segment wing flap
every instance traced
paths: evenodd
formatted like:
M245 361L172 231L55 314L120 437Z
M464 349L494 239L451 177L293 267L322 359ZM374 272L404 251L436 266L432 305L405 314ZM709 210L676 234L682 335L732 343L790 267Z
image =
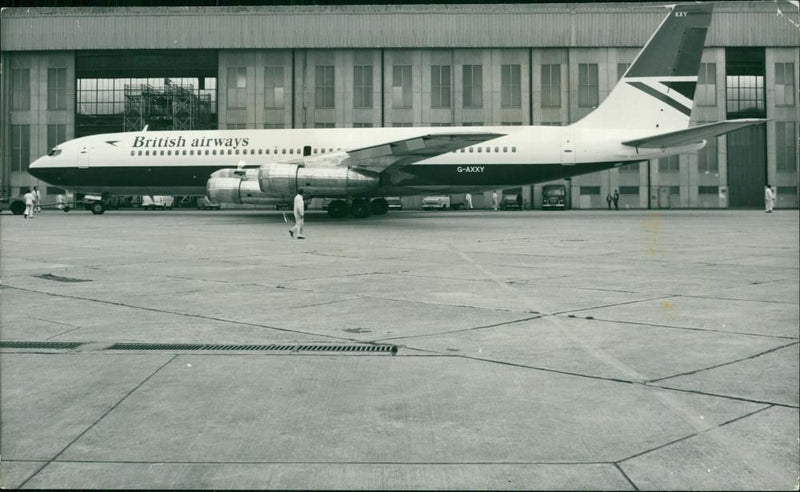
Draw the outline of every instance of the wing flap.
M407 165L466 147L504 136L504 134L494 133L444 133L440 134L429 134L347 151L348 157L339 164L357 168L364 169L376 172L382 172L389 169Z
M716 122L667 133L622 142L623 145L639 148L657 148L672 147L692 144L706 140L746 127L764 123L768 120L764 119L739 119Z

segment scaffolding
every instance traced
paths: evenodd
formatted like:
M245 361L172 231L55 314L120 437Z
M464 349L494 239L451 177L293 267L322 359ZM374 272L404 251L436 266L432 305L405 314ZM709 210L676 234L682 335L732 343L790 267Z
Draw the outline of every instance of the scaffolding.
M150 130L183 130L204 129L209 127L211 108L211 96L207 94L197 94L192 85L182 86L176 85L167 79L163 88L156 88L147 84L126 85L124 89L125 101L123 127L125 131L142 131L147 125Z

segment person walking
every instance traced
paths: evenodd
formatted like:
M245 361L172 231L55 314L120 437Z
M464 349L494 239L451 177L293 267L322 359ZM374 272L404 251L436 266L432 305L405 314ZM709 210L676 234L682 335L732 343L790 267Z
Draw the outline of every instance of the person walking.
M41 213L42 209L41 208L41 196L37 186L34 186L33 190L34 204L34 210L33 208L34 213Z
M606 197L607 205L609 210L611 210L612 204L612 200L613 200L611 192L609 192Z
M618 211L619 209L619 195L618 190L615 189L614 192L613 197L613 201L615 209L616 210Z
M23 196L26 207L24 213L24 219L33 218L35 198L33 193L30 188Z
M290 236L294 238L296 233L296 239L306 239L303 235L304 217L304 207L305 207L302 189L298 189L297 194L294 199L293 211L295 223L293 227L289 229Z
M494 190L492 196L493 210L496 211L498 210L498 198L496 190L495 192Z
M468 209L473 209L472 197L470 193L466 193L465 198L465 199L467 206Z
M775 195L770 185L766 183L765 188L765 192L764 196L765 202L765 213L771 213L774 207L774 203Z

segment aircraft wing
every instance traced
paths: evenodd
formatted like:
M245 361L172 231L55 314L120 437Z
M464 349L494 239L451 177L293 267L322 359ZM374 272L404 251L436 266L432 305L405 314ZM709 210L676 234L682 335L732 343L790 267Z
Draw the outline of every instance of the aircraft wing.
M382 172L392 168L402 167L429 158L500 137L505 134L493 133L439 133L419 136L407 139L347 151L349 156L340 164L376 172Z
M687 145L716 137L735 130L754 125L765 123L767 119L739 119L711 123L680 130L622 142L623 145L639 148L660 148Z

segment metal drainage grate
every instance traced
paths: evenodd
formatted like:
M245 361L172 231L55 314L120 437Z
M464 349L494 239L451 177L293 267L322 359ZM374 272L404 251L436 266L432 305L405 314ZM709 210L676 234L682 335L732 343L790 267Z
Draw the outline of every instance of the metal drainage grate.
M131 350L200 351L278 351L301 352L307 351L316 352L368 352L397 353L396 345L374 344L355 345L351 344L315 344L311 345L297 344L240 345L230 344L159 344L137 343L117 343L108 347L107 350Z
M83 344L82 343L76 342L41 342L19 341L2 341L0 344L0 348L11 348L34 349L73 349Z
M40 275L33 275L34 277L49 280L61 282L89 282L92 280L64 277L52 274L42 274Z

